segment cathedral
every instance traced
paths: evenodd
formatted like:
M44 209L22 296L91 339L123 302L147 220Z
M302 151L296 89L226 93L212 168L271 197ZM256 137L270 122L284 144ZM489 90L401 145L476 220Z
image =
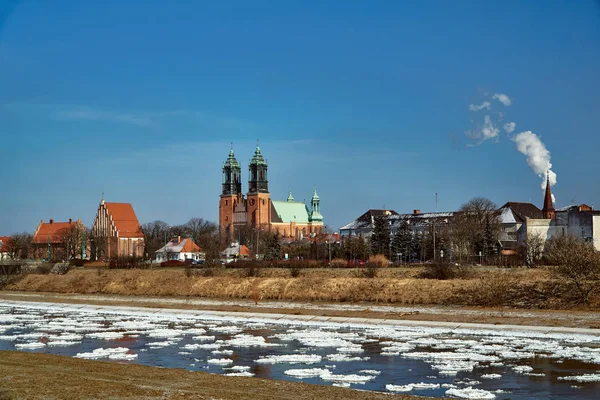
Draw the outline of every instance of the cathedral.
M271 200L268 184L268 165L258 145L249 165L248 191L245 197L242 191L241 167L234 154L232 147L223 168L222 192L220 197L219 212L219 224L221 231L227 234L229 238L233 238L236 228L247 225L255 229L272 231L283 237L289 237L300 239L306 236L313 236L322 232L323 228L323 218L320 212L320 199L315 190L310 203L310 210L304 202L296 202L290 192L286 201Z

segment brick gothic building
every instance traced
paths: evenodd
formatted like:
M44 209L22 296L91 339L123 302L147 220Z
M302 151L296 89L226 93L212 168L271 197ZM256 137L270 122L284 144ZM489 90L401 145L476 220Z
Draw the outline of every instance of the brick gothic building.
M323 218L320 212L320 199L315 190L311 200L310 209L302 202L296 202L290 192L286 201L275 201L271 199L268 187L268 164L261 153L261 149L257 146L249 165L248 193L245 197L242 192L241 175L241 167L234 154L233 148L231 149L223 167L222 193L220 197L219 212L219 223L221 231L233 238L236 227L248 225L255 229L274 231L281 236L298 238L321 233L323 229Z
M91 252L92 258L113 258L119 256L130 256L143 257L145 244L143 235L136 215L131 204L127 203L120 203L106 202L102 199L98 208L91 232L92 240Z

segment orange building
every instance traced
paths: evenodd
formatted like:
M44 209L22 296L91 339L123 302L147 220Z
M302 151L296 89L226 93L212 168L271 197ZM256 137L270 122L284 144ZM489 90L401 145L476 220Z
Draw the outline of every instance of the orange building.
M91 245L91 257L94 259L108 259L120 256L127 256L142 257L144 254L145 243L142 231L136 215L131 204L125 203L106 202L102 199L98 208L97 213L92 228L90 237Z
M272 231L284 237L300 238L321 233L323 229L323 218L320 212L320 199L315 190L311 199L310 210L304 202L296 202L290 192L286 201L275 201L271 199L268 186L268 165L257 145L254 155L249 164L249 172L248 191L246 196L242 195L241 174L241 167L235 156L232 148L223 167L222 193L220 197L219 212L219 224L221 231L225 233L229 239L235 238L235 228L243 226L250 226L255 229Z
M86 231L80 219L74 222L71 218L68 222L56 222L51 218L48 223L41 220L33 236L32 244L33 252L33 258L40 258L56 260L68 259L68 253L73 253L72 249L66 248L70 245L73 247L79 246L78 254L81 248L81 241L86 239L82 236L80 241L78 237L74 238L69 238L71 231L75 228L81 233Z

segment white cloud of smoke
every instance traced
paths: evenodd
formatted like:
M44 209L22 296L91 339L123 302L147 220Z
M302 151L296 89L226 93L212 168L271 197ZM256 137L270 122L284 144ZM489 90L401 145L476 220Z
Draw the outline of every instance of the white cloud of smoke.
M471 104L469 107L470 111L474 111L475 112L484 109L489 110L491 107L491 103L488 101L483 101L481 105L478 106L478 105Z
M499 101L505 106L510 106L512 103L511 99L505 94L504 94L497 93L492 96L492 99L495 99Z
M556 174L551 170L552 166L550 153L539 137L534 133L530 131L525 131L516 135L513 140L514 140L517 146L517 150L526 156L528 164L535 174L542 177L541 189L545 189L547 180L549 180L550 186L554 186L558 180ZM553 195L553 202L555 200Z
M530 131L524 131L511 138L516 144L517 150L526 156L527 162L534 173L542 178L541 186L544 191L548 179L551 186L555 185L557 181L556 173L552 169L550 153L540 138L534 133ZM475 128L465 132L466 136L476 143L467 146L475 146L479 145L485 141L491 139L498 143L500 130L498 127L504 118L504 112L496 112L491 102L486 100L479 105L469 104L469 110L475 112L486 110L483 124L479 125ZM492 100L496 100L506 107L511 106L513 102L508 95L500 93L496 93L491 96ZM502 127L509 136L516 130L516 123L512 121L503 124Z
M504 124L504 130L508 133L510 134L511 133L515 130L516 126L516 123L514 122L509 122Z

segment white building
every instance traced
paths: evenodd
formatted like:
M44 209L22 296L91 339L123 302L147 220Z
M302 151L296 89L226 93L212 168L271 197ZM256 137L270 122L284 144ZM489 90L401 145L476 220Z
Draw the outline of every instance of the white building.
M189 259L194 260L205 260L205 254L199 246L193 242L193 240L189 238L184 238L178 237L173 239L160 249L156 251L156 262L161 262L169 260L175 260L184 261Z
M10 255L7 248L7 244L10 239L10 237L4 236L0 236L0 261L10 259Z

